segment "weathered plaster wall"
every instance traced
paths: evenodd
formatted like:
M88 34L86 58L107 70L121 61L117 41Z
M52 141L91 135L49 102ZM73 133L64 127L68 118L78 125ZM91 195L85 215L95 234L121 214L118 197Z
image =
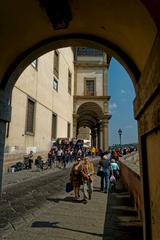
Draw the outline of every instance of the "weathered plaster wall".
M139 140L141 144L140 153L140 164L143 183L142 182L143 188L144 214L146 217L146 239L150 239L152 237L153 240L160 240L160 216L159 212L160 190L159 174L160 164L160 35L156 39L140 80L137 84L136 90L137 94L134 107L135 107L135 116L138 121ZM148 233L151 232L151 235Z

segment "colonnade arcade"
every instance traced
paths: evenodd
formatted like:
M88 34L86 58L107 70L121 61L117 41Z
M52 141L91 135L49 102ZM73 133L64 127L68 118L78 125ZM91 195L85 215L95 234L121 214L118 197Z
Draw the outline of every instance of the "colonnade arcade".
M78 106L76 111L73 115L73 134L76 138L79 133L79 129L82 127L87 127L90 129L91 141L91 145L94 146L99 147L106 150L108 147L108 120L110 119L111 115L103 108L98 104L102 104L102 102L98 103L92 102L85 102Z

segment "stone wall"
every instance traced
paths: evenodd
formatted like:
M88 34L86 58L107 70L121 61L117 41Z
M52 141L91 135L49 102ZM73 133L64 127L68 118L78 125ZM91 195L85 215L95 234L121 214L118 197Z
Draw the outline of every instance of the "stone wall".
M142 218L142 203L141 192L141 188L139 162L139 157L138 153L134 153L130 154L125 156L126 157L121 158L120 163L121 177L123 181L125 186L128 190L129 191L131 196L133 199L134 205L137 211L140 218Z
M17 162L23 162L24 160L24 156L26 155L25 151L24 153L5 153L4 156L4 161L3 172L6 173L7 173L10 166L15 164ZM33 159L34 159L39 155L40 155L45 158L47 157L48 152L38 152L33 154Z

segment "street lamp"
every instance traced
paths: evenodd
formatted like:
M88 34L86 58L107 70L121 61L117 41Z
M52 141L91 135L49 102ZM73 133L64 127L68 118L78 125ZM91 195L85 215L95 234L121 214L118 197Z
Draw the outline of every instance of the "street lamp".
M121 145L121 141L122 129L120 127L118 131L120 142L120 147Z

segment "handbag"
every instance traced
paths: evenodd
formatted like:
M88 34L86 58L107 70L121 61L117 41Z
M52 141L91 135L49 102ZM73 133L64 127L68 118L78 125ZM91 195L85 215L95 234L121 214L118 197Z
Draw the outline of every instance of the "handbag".
M73 190L73 186L72 186L71 182L67 182L69 183L66 183L66 192L71 192Z
M101 176L99 177L103 176L103 168L101 166L99 169L98 167L97 176Z

